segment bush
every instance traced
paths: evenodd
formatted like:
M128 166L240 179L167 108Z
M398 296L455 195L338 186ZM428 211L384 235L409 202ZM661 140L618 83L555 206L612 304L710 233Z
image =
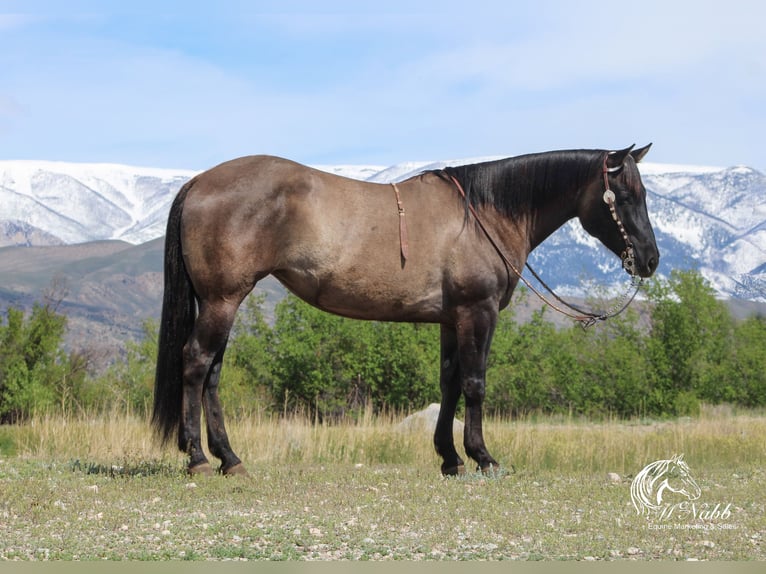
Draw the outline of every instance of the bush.
M438 396L438 332L435 326L349 320L321 311L289 295L276 307L276 319L269 341L272 370L268 379L275 407L284 410L307 410L321 419L339 417L371 405L376 412L385 409L406 409L413 405L435 400Z
M668 280L654 279L646 290L648 321L634 309L586 331L576 324L559 329L548 319L549 310L536 311L528 322L517 321L512 310L500 314L488 363L485 407L489 413L503 416L533 413L572 414L601 418L610 417L697 415L701 404L727 403L752 408L766 406L766 320L759 316L737 323L697 272L673 272ZM240 311L225 358L219 393L228 414L248 415L255 409L309 414L318 421L356 415L369 406L374 411L415 409L439 400L439 326L349 320L320 311L290 295L277 304L273 326L264 319L262 297L251 296ZM7 422L29 417L34 411L59 406L64 409L102 410L118 407L144 414L151 400L157 345L155 320L145 323L143 340L128 344L126 358L98 377L86 377L87 355L66 355L62 345L66 320L50 304L36 305L28 316L12 307L0 325L0 420Z
M34 411L49 408L56 404L69 405L76 398L74 393L85 374L80 361L70 359L63 350L63 338L67 318L57 313L52 304L35 304L28 317L22 311L12 307L7 310L5 321L0 322L0 422L12 422L28 418Z
M730 378L736 385L734 393L735 398L733 402L748 407L766 406L766 319L762 317L753 317L742 322L735 327L733 337L733 351L731 361L731 374Z

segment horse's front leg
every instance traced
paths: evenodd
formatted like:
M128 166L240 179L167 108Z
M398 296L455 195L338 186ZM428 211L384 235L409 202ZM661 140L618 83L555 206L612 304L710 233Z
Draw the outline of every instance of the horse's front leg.
M434 435L434 443L437 453L444 459L440 469L445 476L461 474L465 472L463 461L455 449L453 433L453 426L456 408L461 392L460 374L456 332L451 326L441 325L441 360L440 371L441 405Z
M489 453L484 442L482 424L482 412L485 393L485 379L488 354L497 319L497 309L490 306L485 308L473 309L459 320L457 326L458 348L462 391L465 399L464 447L468 456L476 461L484 473L500 466Z

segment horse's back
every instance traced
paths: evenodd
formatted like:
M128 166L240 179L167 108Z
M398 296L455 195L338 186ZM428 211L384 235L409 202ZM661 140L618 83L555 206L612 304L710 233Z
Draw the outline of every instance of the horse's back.
M275 156L265 155L250 155L227 161L209 169L196 177L195 187L196 193L234 193L238 191L244 191L251 196L260 192L269 191L271 187L277 187L283 190L287 189L284 185L290 182L299 183L301 179L311 177L312 168L290 160Z

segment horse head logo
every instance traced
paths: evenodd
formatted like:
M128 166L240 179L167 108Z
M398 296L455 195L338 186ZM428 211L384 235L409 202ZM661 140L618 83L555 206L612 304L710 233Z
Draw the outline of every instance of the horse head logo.
M676 493L684 496L689 500L696 500L701 494L701 490L691 475L689 467L680 454L668 460L659 460L648 465L639 472L633 480L631 486L631 497L638 514L649 514L662 510L663 506L663 497L666 492Z

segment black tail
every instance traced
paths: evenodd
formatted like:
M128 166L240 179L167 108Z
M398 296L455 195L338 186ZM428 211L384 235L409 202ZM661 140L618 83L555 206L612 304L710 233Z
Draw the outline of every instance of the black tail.
M183 348L191 333L196 316L196 303L193 289L183 263L180 235L180 227L183 204L194 180L190 180L181 188L170 208L165 241L164 278L164 292L158 346L158 352L156 369L152 423L164 444L178 436L180 422L183 385L183 365L182 356Z

